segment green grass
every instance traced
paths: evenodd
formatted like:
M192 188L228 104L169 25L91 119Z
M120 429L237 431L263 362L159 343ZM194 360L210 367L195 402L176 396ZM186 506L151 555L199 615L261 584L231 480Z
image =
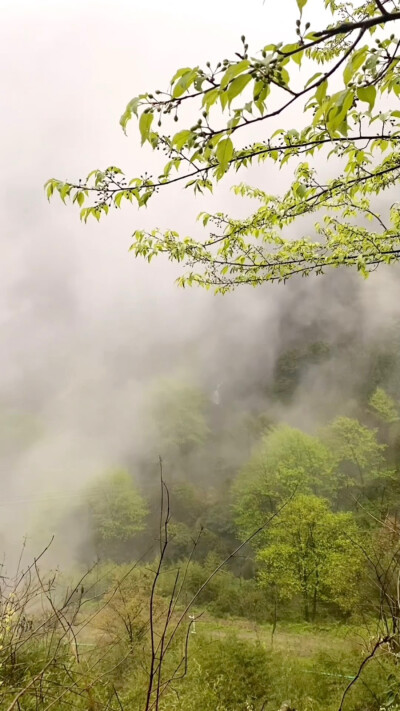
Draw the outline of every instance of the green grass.
M360 664L367 652L368 630L359 626L333 624L311 625L290 623L278 625L272 641L272 625L254 623L241 619L218 619L205 613L196 625L196 633L191 640L191 663L195 666L202 663L200 649L209 644L210 654L218 655L217 649L222 649L225 644L229 647L235 639L241 643L255 645L264 650L266 663L265 686L265 697L259 689L258 700L262 698L265 711L277 711L283 703L289 703L298 711L337 711L344 691L358 671ZM385 703L387 691L387 678L393 663L383 652L377 660L366 666L361 678L346 696L344 711L378 711Z
M234 634L240 639L259 642L266 648L297 655L307 658L324 651L352 652L358 657L364 647L367 631L357 626L351 626L335 624L313 625L307 625L303 623L280 623L272 636L272 624L260 624L241 618L231 619L217 618L205 613L196 624L196 633L216 638L221 638Z
M254 622L243 618L217 617L206 610L196 622L196 633L190 635L189 668L187 676L176 685L176 691L164 699L161 711L258 711L263 707L265 711L277 711L285 702L298 711L338 711L344 690L357 673L363 659L367 654L372 632L362 625L327 622L312 625L301 622L279 622L272 638L272 624ZM393 661L383 650L372 663L367 665L360 679L346 697L344 711L378 711L386 704L389 672L393 671ZM107 641L108 632L96 626L97 618L92 628L86 630L81 641L100 644ZM138 680L131 681L131 674L123 674L121 693L134 701ZM200 607L190 613L200 613L205 609ZM167 666L174 665L174 653ZM181 654L179 644L175 654ZM181 609L174 613L179 616Z

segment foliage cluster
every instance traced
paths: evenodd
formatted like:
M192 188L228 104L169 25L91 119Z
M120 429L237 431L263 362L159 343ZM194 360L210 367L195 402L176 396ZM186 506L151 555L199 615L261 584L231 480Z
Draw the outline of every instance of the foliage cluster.
M190 236L181 237L175 229L135 229L131 250L148 261L162 253L189 268L179 279L180 285L198 284L224 292L238 285L286 280L295 275L320 274L332 267L351 266L365 276L379 265L399 261L399 205L394 201L387 214L381 214L380 196L398 184L400 161L398 147L400 122L399 43L394 30L400 18L397 0L365 0L357 3L328 1L321 3L321 14L314 13L306 0L297 0L297 19L293 16L293 38L288 43L271 36L255 55L242 35L242 46L233 58L200 66L184 66L176 71L166 91L144 92L130 101L120 120L124 132L136 116L142 143L164 154L158 175L128 176L116 165L91 171L85 179L74 183L51 178L46 184L47 197L58 194L64 202L69 198L80 207L81 220L98 219L127 202L145 206L165 186L181 182L196 192L212 191L215 185L232 172L268 161L271 174L289 164L294 175L280 195L271 187L240 184L233 187L236 195L255 200L259 207L243 220L225 212L205 212L198 216L208 233L203 240ZM322 168L327 159L334 168L327 179ZM310 234L303 226L308 215L313 223ZM322 16L325 27L315 27L316 17ZM185 122L177 132L174 124L182 117ZM298 229L293 240L290 231L294 224Z
M395 562L399 556L396 538L388 540L383 534L389 521L395 521L400 505L396 448L400 435L397 404L382 388L377 388L364 409L364 423L354 418L339 416L316 433L310 434L286 425L268 425L261 436L257 433L251 455L236 472L232 472L230 484L219 486L200 480L187 481L188 451L176 449L169 462L177 462L170 487L171 505L167 559L171 570L160 584L166 595L173 581L175 567L190 555L191 562L186 572L183 594L190 596L203 584L212 569L228 556L229 562L226 568L209 583L197 600L216 615L233 615L277 623L281 619L359 619L363 616L371 617L382 603L376 586L387 550ZM88 528L92 554L112 564L124 563L128 566L140 551L144 562L151 561L154 554L153 532L158 525L157 481L133 476L127 471L117 471L103 476L88 487L76 509ZM197 423L201 413L203 433L209 426L200 396L192 404L197 416L188 421ZM261 529L258 535L235 556L230 557L230 552L257 529ZM171 441L175 418L170 418L164 429L166 441ZM208 445L206 441L196 445L200 453ZM185 390L182 402L189 408ZM392 584L393 571L386 573Z

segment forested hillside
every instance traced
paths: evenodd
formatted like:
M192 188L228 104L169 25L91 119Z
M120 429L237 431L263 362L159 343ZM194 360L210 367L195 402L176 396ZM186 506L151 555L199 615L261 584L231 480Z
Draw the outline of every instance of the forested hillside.
M21 547L21 512L26 512L24 561L48 549L27 573L23 562L15 580L11 571L18 565L19 550L6 543L2 666L4 699L11 701L38 673L46 702L85 709L91 694L101 710L106 703L144 705L152 636L173 635L162 665L162 679L177 690L176 705L169 693L162 702L164 708L215 709L218 698L230 708L233 693L236 708L276 709L287 700L297 709L320 708L337 709L346 688L358 674L363 661L373 655L345 696L346 709L392 708L396 694L400 488L400 369L397 320L386 318L374 335L364 329L331 328L321 312L302 330L292 326L289 313L281 323L283 334L273 360L243 372L240 380L233 357L213 375L187 368L146 381L146 396L131 406L139 426L124 456L88 475L82 463L81 484L55 490L51 477L39 496L11 500ZM46 452L52 437L49 423L22 410L3 407L2 465L18 471L31 451ZM42 622L33 601L40 590L47 599ZM40 659L51 652L51 665L43 671ZM159 570L160 530L166 538ZM38 704L36 681L28 698ZM54 684L64 689L60 698L54 695ZM105 678L99 690L96 669ZM62 575L48 572L61 564ZM326 385L326 403L320 389ZM83 690L86 682L94 693ZM150 599L154 615L150 623Z
M97 559L118 564L130 564L136 556L145 556L159 519L159 455L170 496L168 562L172 567L191 556L194 585L207 577L207 572L278 511L279 516L228 562L221 586L209 586L201 596L215 613L254 617L257 621L274 622L278 619L303 621L363 619L379 607L379 567L396 555L396 532L400 506L398 475L400 460L400 391L397 384L400 369L394 340L364 353L365 375L337 415L311 424L305 412L306 429L283 422L276 414L282 406L289 409L303 375L333 358L329 343L320 340L295 343L278 357L271 382L257 384L266 393L264 402L271 401L271 409L239 409L235 390L223 384L211 393L189 379L161 379L153 385L142 416L153 454L138 460L132 455L132 465L116 462L114 467L101 472L81 489L79 499L39 505L34 535L38 545L45 543L52 533L62 540L71 530L83 533L76 549L75 564L89 564ZM355 351L362 347L355 341L335 348L335 366L349 369Z
M347 708L389 708L397 693L396 679L400 490L400 401L396 330L393 324L379 345L371 345L363 351L363 366L348 397L341 394L342 409L333 414L328 402L325 418L305 416L305 428L281 420L282 412L293 418L292 403L305 395L301 384L333 360L338 372L350 372L354 353L362 348L356 334L346 342L331 344L317 333L293 341L278 355L272 374L257 383L259 397L240 400L240 388L219 384L211 393L199 378L161 378L153 382L142 411L143 427L150 448L148 456L136 457L132 450L125 463L100 471L72 497L39 499L34 507L27 547L37 553L54 538L44 556L59 557L71 542L70 564L61 577L47 573L48 563L36 563L29 574L21 567L15 593L26 592L17 615L4 595L2 668L5 699L11 699L30 680L37 665L47 704L54 700L54 684L64 688L58 707L91 708L76 669L77 658L100 709L112 697L124 704L145 704L146 670L151 654L151 639L173 636L162 661L161 685L176 687L180 702L165 697L166 708L214 709L226 693L227 709L234 695L236 708L277 708L288 698L295 708L337 708L344 692ZM15 413L14 420L5 417L9 462L13 461L15 441L27 447L45 435L40 424ZM40 588L48 598L46 628L41 627L32 601ZM54 652L48 671L43 672L35 656L48 648ZM30 657L28 676L15 676L17 665L25 665ZM106 676L100 692L91 665ZM358 682L359 668L372 653L371 660ZM166 546L159 552L160 531ZM149 620L149 599L154 619Z

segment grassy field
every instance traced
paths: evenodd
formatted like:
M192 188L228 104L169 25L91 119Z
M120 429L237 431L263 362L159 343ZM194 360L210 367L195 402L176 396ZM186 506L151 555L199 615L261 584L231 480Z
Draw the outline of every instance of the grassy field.
M259 624L242 618L232 619L216 618L208 614L203 614L196 624L196 634L203 634L216 639L221 638L234 634L240 639L259 642L266 648L292 655L308 658L320 652L350 652L358 656L366 649L369 635L367 629L359 626L348 626L336 624L315 625L307 625L303 623L279 623L272 637L272 624Z
M232 692L236 700L231 711L243 709L277 711L285 702L298 711L338 711L345 691L359 671L360 665L370 649L373 627L368 630L365 626L330 623L315 625L300 623L279 623L273 636L271 624L260 624L241 618L219 618L205 611L195 623L195 632L190 634L188 674L177 687L180 702L169 699L167 706L175 711L213 711L217 708L225 708L223 704L218 706L219 701L226 692L226 708L228 708ZM382 708L391 708L386 702L388 688L387 679L393 668L392 658L383 649L374 661L366 665L360 678L346 696L343 711L378 711ZM106 619L96 618L100 625L87 628L81 640L88 650L107 639L110 633L108 612ZM200 614L203 610L199 609L195 613Z
M299 711L322 709L335 711L339 709L344 691L357 674L361 663L367 653L370 635L366 627L329 624L317 626L301 624L280 624L271 638L272 625L260 625L241 619L218 619L205 613L197 623L192 647L194 659L198 644L203 645L205 640L222 642L234 639L261 645L267 653L269 670L265 709L279 709L282 703L289 703ZM360 678L347 694L344 706L344 711L380 709L385 701L389 659L383 651L377 660L366 666Z

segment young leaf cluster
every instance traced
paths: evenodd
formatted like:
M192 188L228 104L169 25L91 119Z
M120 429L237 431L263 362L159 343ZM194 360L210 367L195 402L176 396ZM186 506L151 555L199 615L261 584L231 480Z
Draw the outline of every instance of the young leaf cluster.
M323 29L311 27L312 17L306 22L307 0L299 0L293 42L267 44L253 56L244 37L239 53L212 66L181 67L172 78L168 90L141 94L129 102L119 122L126 133L131 121L137 118L141 142L164 154L159 174L129 178L118 166L93 171L78 184L51 179L45 184L48 198L57 192L64 203L68 198L79 205L81 220L100 219L111 207L121 208L124 200L144 207L160 190L179 182L196 192L212 191L216 184L231 173L267 161L281 169L288 162L294 167L294 177L282 194L265 192L265 186L253 187L241 183L235 189L236 195L257 199L259 207L244 220L219 212L199 216L207 233L203 240L180 236L175 230L135 230L131 250L149 261L160 252L189 268L178 280L182 286L197 284L223 292L243 283L255 286L267 281L284 281L297 274L320 274L330 267L351 266L364 276L381 264L399 261L399 207L395 203L387 220L382 219L377 204L381 193L397 185L400 177L400 41L393 32L400 18L399 0L369 0L356 5L326 0L327 23ZM188 105L196 123L174 129ZM279 116L285 124L296 114L296 127L274 130L270 128ZM246 132L254 127L259 129L260 139L246 144ZM334 168L329 180L323 178L320 168L327 160ZM303 216L311 216L313 227L309 235L303 228ZM288 228L298 222L297 239L289 239Z

